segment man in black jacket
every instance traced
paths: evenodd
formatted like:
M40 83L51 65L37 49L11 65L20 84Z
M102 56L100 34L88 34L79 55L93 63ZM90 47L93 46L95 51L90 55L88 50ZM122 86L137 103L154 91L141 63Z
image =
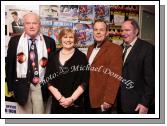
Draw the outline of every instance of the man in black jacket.
M148 113L148 111L151 105L154 100L155 84L155 69L154 62L155 64L154 55L154 46L145 41L142 40L137 37L139 33L139 27L136 21L132 19L130 19L125 21L122 25L121 30L122 36L124 40L123 47L124 47L123 52L123 57L124 63L122 72L122 76L125 80L121 82L120 91L118 95L118 111L119 113L128 114L136 114L134 113L144 114Z
M46 102L47 98L47 85L44 85L41 83L43 79L45 73L45 69L50 57L51 57L52 53L56 50L55 41L49 37L45 36L40 33L40 22L39 17L36 13L31 12L24 15L23 19L24 23L24 33L20 36L16 36L11 38L9 42L7 54L6 71L6 77L9 91L13 91L15 98L19 105L19 110L23 113L33 113L40 114L44 113L45 109L44 108L44 103Z

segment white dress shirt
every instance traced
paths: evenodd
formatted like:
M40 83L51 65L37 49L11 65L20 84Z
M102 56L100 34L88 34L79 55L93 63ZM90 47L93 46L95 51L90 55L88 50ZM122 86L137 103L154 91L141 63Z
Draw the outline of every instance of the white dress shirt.
M132 45L127 49L127 51L124 58L124 63L126 60L126 59L130 52L135 43L137 39L137 37L128 45ZM123 53L125 50L126 49L123 49Z
M94 48L89 58L89 65L91 65L97 54L99 52L100 48Z

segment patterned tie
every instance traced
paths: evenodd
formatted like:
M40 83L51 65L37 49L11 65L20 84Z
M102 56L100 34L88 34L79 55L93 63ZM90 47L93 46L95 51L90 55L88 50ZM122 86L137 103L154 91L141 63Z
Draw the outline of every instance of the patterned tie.
M36 46L35 39L29 39L32 41L29 51L29 70L30 78L30 82L35 85L39 83L39 78L38 63L38 57L37 50Z
M124 45L124 51L122 57L123 61L127 52L127 49L132 45L126 45L128 44Z

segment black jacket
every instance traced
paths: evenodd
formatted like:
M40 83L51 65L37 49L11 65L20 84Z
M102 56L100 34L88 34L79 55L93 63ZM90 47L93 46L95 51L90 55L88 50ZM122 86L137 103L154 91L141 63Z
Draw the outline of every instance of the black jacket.
M120 108L123 113L135 113L135 109L139 103L147 107L149 107L149 106L153 100L154 96L155 80L155 58L154 46L140 39L137 39L136 43L135 43L126 59L125 64L124 62L122 73L122 77L127 80L128 83L122 82L120 88L119 96L118 98L119 104L118 102L119 110ZM128 87L132 86L131 87L131 88ZM128 81L129 79L129 83Z
M6 76L8 88L9 91L13 91L17 102L21 105L23 105L27 102L28 96L30 85L28 73L26 78L17 78L16 69L16 56L18 43L21 36L16 36L11 38L8 45L6 65ZM48 60L49 62L50 58L55 51L56 51L56 47L55 42L54 40L44 35L44 38L46 45L48 53ZM45 102L47 99L48 94L47 87L46 85L42 85L41 87L42 91L43 99Z

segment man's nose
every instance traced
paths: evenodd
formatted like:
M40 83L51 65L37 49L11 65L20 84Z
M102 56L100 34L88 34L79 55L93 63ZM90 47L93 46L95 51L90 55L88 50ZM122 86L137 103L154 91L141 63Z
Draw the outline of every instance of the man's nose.
M125 31L121 31L121 35L125 35L127 33Z
M97 33L100 34L100 30L97 30Z
M32 26L35 24L31 23L29 25L30 27L34 27Z
M31 22L30 27L31 28L33 28L33 24Z

